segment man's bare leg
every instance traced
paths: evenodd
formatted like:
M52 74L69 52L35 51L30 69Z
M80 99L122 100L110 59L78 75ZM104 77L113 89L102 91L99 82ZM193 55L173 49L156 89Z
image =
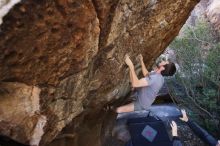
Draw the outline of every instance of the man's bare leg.
M134 104L132 101L132 103L118 107L116 110L117 113L122 113L129 112L133 112L134 110Z

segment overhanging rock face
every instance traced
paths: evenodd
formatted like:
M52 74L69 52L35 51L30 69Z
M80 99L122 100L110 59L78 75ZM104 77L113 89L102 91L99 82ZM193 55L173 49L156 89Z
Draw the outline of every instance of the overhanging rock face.
M5 100L10 96L10 100L23 98L24 106L18 106L20 112L27 111L27 116L16 118L17 115L7 112L11 109L2 108L0 112L7 118L13 116L19 121L12 121L2 118L1 121L8 121L3 123L11 131L16 131L16 125L20 126L24 129L22 133L6 131L2 133L14 139L27 144L34 141L37 136L36 144L40 140L42 145L47 143L53 140L65 126L73 120L75 128L82 127L90 119L95 123L101 124L101 119L104 116L99 112L107 103L125 96L129 90L128 81L128 71L124 63L124 54L129 53L134 61L137 54L142 53L145 59L145 63L150 67L154 61L178 33L180 29L188 17L191 11L199 0L139 0L135 1L123 0L45 0L28 0L17 4L4 18L1 26L0 39L0 70L1 88L0 101ZM39 123L43 127L44 131L27 131L31 126L34 130ZM30 124L21 124L22 118L30 122ZM96 134L100 132L100 127L90 132ZM40 109L32 109L33 104ZM36 94L30 95L33 91L37 90ZM39 118L32 120L35 115ZM100 145L98 141L93 145ZM89 115L97 115L93 118ZM77 131L78 135L83 132ZM46 118L46 125L44 122Z

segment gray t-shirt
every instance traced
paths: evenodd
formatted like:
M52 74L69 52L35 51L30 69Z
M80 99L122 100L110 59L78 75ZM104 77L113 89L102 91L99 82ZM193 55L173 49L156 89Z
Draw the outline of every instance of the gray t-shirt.
M137 99L140 104L143 107L141 108L147 109L151 106L155 99L159 91L163 85L164 81L164 79L162 75L155 72L152 72L148 75L150 76L145 77L146 81L147 79L148 85L149 86L137 88Z

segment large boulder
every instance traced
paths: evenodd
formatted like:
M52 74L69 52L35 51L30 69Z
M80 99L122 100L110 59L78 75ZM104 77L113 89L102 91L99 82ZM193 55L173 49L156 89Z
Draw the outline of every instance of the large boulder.
M210 4L207 9L207 16L209 20L213 25L215 30L218 30L216 31L220 32L220 1L218 0L210 0Z
M72 125L71 133L74 140L73 145L87 145L93 140L93 146L102 144L99 140L106 113L101 112L101 109L109 103L118 103L116 101L126 96L129 91L128 71L124 63L124 54L129 53L134 61L137 54L142 53L145 59L144 60L148 68L152 65L154 61L174 38L177 34L187 19L191 11L199 0L139 0L135 1L123 0L50 0L46 1L42 0L23 0L19 4L15 5L3 19L0 35L0 78L1 82L0 103L8 108L0 108L1 117L0 128L1 133L18 141L27 144L40 142L44 145L52 141L61 131L68 124ZM35 130L37 126L40 126L40 130ZM24 118L27 122L23 121Z

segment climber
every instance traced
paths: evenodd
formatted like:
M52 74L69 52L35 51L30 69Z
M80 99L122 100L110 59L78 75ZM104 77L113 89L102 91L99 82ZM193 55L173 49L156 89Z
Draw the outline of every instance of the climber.
M142 71L144 78L138 79L136 74L135 71L134 66L128 55L126 53L125 58L125 63L128 64L131 83L133 88L136 88L137 92L137 97L136 101L126 105L118 107L116 110L117 113L132 112L132 111L143 110L149 109L149 108L154 101L156 97L157 94L162 86L164 82L164 80L163 76L171 76L176 72L176 68L174 63L166 61L162 61L157 63L155 68L154 71L153 71L149 73L143 61L143 59L142 55L139 55L139 59L141 64Z
M187 123L187 124L194 133L202 140L207 144L210 146L220 146L220 140L217 141L216 139L209 134L208 133L208 132L203 129L196 124L190 120L189 120L185 110L181 110L183 117L180 118L180 120L181 120Z

